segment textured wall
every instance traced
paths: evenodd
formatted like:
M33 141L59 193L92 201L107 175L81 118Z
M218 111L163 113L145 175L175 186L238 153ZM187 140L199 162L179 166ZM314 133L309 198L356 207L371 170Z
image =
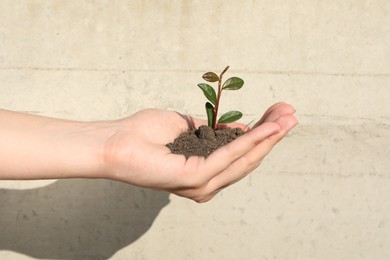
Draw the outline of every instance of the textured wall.
M295 105L300 124L273 152L255 172L239 183L227 189L207 204L197 204L178 197L104 180L74 180L22 182L0 181L0 259L7 259L232 259L390 259L390 2L386 0L250 1L217 0L209 1L131 1L87 0L73 1L51 0L1 0L0 5L0 108L79 120L109 119L123 117L143 108L152 107L171 109L203 117L203 97L196 85L205 71L222 69L227 65L231 66L230 74L245 78L246 84L238 94L226 96L222 106L230 105L244 112L243 123L258 118L269 105L282 100Z

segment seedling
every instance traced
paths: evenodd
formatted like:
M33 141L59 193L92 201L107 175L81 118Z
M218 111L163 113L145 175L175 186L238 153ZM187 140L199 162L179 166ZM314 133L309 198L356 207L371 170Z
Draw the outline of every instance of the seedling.
M206 112L208 120L208 125L216 131L218 124L222 124L234 122L238 120L242 117L242 113L238 111L233 110L228 112L224 114L217 120L218 113L220 100L221 96L223 90L238 90L244 85L244 81L240 78L236 77L232 77L228 79L222 84L222 79L225 72L229 69L228 65L221 73L219 76L213 72L207 72L201 77L205 80L209 82L218 82L218 89L216 94L215 89L208 84L204 83L197 84L198 86L203 92L205 96L210 102L205 103Z
M205 103L208 121L208 126L204 125L200 126L196 129L191 129L179 135L173 142L166 145L173 154L179 154L184 155L187 159L192 156L201 156L207 158L212 152L234 140L246 133L240 128L219 128L220 124L230 123L240 119L242 117L242 113L238 111L230 111L224 114L218 119L218 112L220 104L221 95L224 90L238 90L244 85L244 81L240 78L236 77L232 77L223 82L222 80L223 76L229 68L229 65L220 73L219 77L215 72L208 72L203 75L203 79L209 82L215 82L219 86L215 91L213 87L206 83L197 84L203 92L208 101Z

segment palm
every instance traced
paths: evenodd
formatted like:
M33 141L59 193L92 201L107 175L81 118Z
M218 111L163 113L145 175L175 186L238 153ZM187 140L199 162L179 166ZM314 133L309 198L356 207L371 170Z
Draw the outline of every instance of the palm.
M172 181L173 173L179 171L185 162L184 158L173 156L165 145L170 142L182 132L188 130L191 126L191 121L197 125L203 121L198 120L192 121L190 117L186 117L175 112L163 110L150 109L139 112L128 118L118 121L122 126L110 144L112 153L110 158L114 159L115 166L120 168L117 176L119 180L140 186L145 186L155 188L168 188L166 182Z

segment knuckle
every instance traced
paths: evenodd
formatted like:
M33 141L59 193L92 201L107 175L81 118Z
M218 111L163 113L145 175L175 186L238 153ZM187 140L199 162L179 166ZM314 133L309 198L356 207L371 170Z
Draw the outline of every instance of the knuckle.
M212 192L208 187L202 187L201 189L197 189L194 193L191 199L198 203L203 203L207 202L212 199L215 195L216 194L213 190Z
M196 197L192 199L197 203L202 204L200 203L205 203L209 201L214 197L212 196L198 196L200 197Z
M245 173L245 175L251 172L255 169L261 164L262 160L262 158L249 158L246 156L245 156L240 159L241 167L242 170L243 168L243 173Z
M231 158L233 160L238 159L239 155L237 148L234 144L233 142L228 144L220 148L220 151L224 153L224 157L227 158Z

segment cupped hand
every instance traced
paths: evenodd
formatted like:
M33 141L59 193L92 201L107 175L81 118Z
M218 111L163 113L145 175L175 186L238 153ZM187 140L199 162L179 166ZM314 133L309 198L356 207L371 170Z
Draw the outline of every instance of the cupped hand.
M212 153L208 158L193 156L187 159L182 155L172 154L166 145L174 140L180 133L208 122L171 111L152 109L143 110L127 118L112 122L118 127L114 134L110 137L105 146L105 159L109 178L140 186L159 190L163 190L200 202L208 201L224 188L236 182L258 167L264 158L281 139L298 123L294 116L295 110L292 106L284 103L277 103L269 108L261 119L256 123L252 129L246 129L245 125L234 123L228 126L243 128L247 133Z

